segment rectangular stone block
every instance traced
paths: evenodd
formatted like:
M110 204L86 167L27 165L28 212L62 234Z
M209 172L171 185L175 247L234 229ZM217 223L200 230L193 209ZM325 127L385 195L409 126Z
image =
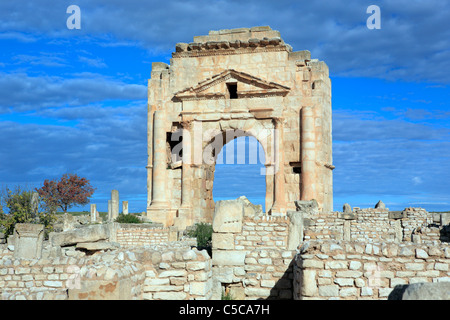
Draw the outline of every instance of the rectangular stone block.
M265 298L270 296L270 293L271 289L267 288L260 288L246 287L244 290L245 295L251 297L258 297Z
M37 259L41 258L43 241L44 239L44 225L40 224L20 223L16 223L14 231L14 237L15 241L14 246L14 257L20 259Z
M317 294L318 290L316 280L316 270L303 270L301 273L301 289L300 291L302 296L314 296Z
M357 294L357 288L342 288L341 290L340 288L339 295L341 297L355 297Z
M425 264L421 263L407 263L405 264L405 268L406 270L417 271L422 271L424 268Z
M195 271L202 270L206 269L207 267L207 262L201 261L190 261L192 262L187 262L186 266L187 270Z
M63 287L62 282L60 281L45 281L44 284L44 286L55 288L58 288Z
M205 296L209 291L210 289L209 282L191 282L189 285L189 293L193 295Z
M222 233L225 232L240 233L242 230L242 223L244 215L244 204L241 200L237 199L238 200L225 200L217 201L215 205L215 209L212 224L214 232L218 232Z
M213 233L212 236L212 245L213 249L235 249L234 240L234 234L230 233Z
M212 261L213 265L218 266L240 266L245 264L245 257L247 252L245 251L227 250L213 250Z
M158 292L153 294L153 299L156 300L184 300L187 298L187 294L184 292Z
M159 278L174 277L180 277L187 276L187 271L185 270L167 270L169 271L164 271L159 274Z
M318 293L319 291L319 296L326 297L335 297L339 296L339 289L338 285L328 285L324 286L319 286Z

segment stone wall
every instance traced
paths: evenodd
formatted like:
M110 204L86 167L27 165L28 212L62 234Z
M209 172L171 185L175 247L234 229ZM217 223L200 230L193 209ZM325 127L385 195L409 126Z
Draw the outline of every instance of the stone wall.
M214 231L212 241L213 270L214 288L213 299L220 299L223 293L229 293L234 299L292 299L292 260L295 254L295 250L289 250L289 231L290 221L288 217L277 217L265 215L250 216L238 215L225 214L230 211L222 211L223 204L219 204L216 208L215 218L213 224ZM227 208L231 208L232 200ZM224 213L225 218L219 218ZM234 202L239 205L239 200Z
M242 232L222 232L214 233L213 245L213 249L242 250L246 251L258 248L263 249L272 249L276 248L281 249L286 249L288 240L289 228L289 220L285 217L275 217L265 215L251 218L245 218L242 223Z
M293 275L292 262L295 255L295 251L289 250L267 249L256 249L249 251L242 251L244 260L240 263L230 258L230 263L226 264L220 264L216 263L213 267L213 276L214 286L212 299L221 299L221 295L225 293L229 293L233 299L242 300L271 299L292 299L292 283Z
M423 282L433 282L450 281L450 248L448 244L442 244L438 246L430 246L408 243L401 244L393 243L370 243L327 241L307 241L302 246L299 253L296 257L294 267L294 299L342 299L346 300L357 299L387 299L397 285L402 285Z
M429 213L424 209L420 208L407 208L403 211L393 212L386 208L354 208L351 213L334 212L310 218L304 220L304 240L341 240L361 242L413 242L435 244L441 241L446 241L442 231L443 226L433 220L433 214Z
M116 240L114 240L124 247L143 246L148 246L160 244L166 242L173 240L176 240L176 230L173 230L173 228L165 228L158 224L157 225L149 224L127 224L123 223L117 225L116 230Z
M131 249L118 249L110 251L100 251L90 256L80 254L77 258L68 256L50 257L38 259L15 259L12 251L3 245L0 250L0 299L5 300L11 299L36 300L65 300L69 299L80 300L86 299L107 300L118 300L148 299L155 300L206 299L211 298L212 279L211 260L206 251L200 251L192 249L181 242L176 242L150 247L135 247Z
M86 256L79 258L65 256L52 258L30 259L15 259L11 251L5 248L1 251L0 262L0 299L52 300L81 299L138 299L141 295L141 284L144 279L144 269L136 260L134 253L130 251L113 251L91 256ZM124 290L124 286L130 290Z
M148 251L145 254L151 257L152 264L147 264L145 272L146 276L143 288L143 299L154 300L190 300L194 299L207 300L211 298L212 292L212 265L210 257L205 250L201 251L184 247L177 249L169 249L162 253L158 250Z

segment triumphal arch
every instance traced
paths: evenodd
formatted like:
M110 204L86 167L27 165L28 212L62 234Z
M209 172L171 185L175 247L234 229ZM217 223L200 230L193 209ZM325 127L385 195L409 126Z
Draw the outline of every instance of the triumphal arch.
M223 145L240 135L254 136L261 144L265 153L265 167L266 193L265 206L267 215L284 215L289 210L295 210L294 201L316 199L322 211L332 211L332 172L331 85L327 64L312 58L309 51L293 51L291 46L283 41L279 32L267 27L254 27L209 32L207 36L196 36L192 43L178 43L169 65L165 63L153 63L148 88L148 115L147 214L149 218L166 226L174 225L183 228L198 222L211 222L214 211L213 188L215 161Z

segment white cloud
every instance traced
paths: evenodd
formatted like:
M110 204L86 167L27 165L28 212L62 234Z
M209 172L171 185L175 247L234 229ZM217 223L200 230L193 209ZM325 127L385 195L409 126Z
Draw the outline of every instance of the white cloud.
M449 48L450 28L450 8L446 0L398 1L377 1L381 11L381 30L370 30L366 28L367 8L374 1L316 1L312 2L255 0L243 1L176 0L163 2L130 0L125 2L116 0L104 1L78 1L82 14L82 29L75 32L64 27L66 3L42 0L23 6L21 2L7 1L0 3L0 31L7 35L43 34L52 37L83 37L103 39L110 37L104 44L139 43L151 50L173 50L176 42L193 42L193 36L206 34L211 30L268 25L281 32L283 38L297 50L311 50L313 57L326 61L333 75L375 77L387 79L417 80L444 83L450 83L450 52Z
M423 180L419 177L415 176L417 177L413 177L412 180L412 181L414 185L418 185L422 184Z
M12 107L15 112L21 112L29 110L39 110L44 108L59 107L63 105L76 106L84 105L95 102L100 102L107 99L122 99L127 100L146 99L147 89L146 85L126 83L97 74L86 73L73 78L63 78L55 76L30 76L24 73L4 73L0 75L0 113L8 112Z
M93 67L98 68L106 68L107 66L103 61L103 59L99 58L91 58L83 56L79 56L78 59L81 62Z

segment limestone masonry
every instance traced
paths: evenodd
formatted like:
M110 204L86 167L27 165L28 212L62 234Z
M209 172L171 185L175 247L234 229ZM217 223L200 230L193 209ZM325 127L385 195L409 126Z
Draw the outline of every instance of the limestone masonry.
M0 299L9 300L81 300L85 299L164 300L218 300L225 296L235 299L285 299L296 300L329 299L351 300L362 299L450 299L450 213L430 213L421 208L406 208L401 211L390 211L381 200L372 208L353 208L347 203L339 213L332 210L331 110L330 82L327 65L311 58L308 51L295 52L280 37L279 32L266 27L212 31L206 36L194 37L194 42L177 44L170 65L154 62L149 83L148 136L148 208L140 218L143 223L119 223L114 221L119 214L119 191L112 190L107 217L101 218L94 203L89 216L63 215L45 240L44 226L36 224L16 224L14 233L8 237L0 231ZM266 212L243 196L233 200L214 202L212 196L215 160L222 147L238 135L251 135L260 141L266 154ZM197 240L187 237L186 229L200 222L210 223L213 229L211 251L198 249ZM122 201L123 215L128 214L128 201Z
M215 159L224 145L238 136L249 135L255 137L264 148L266 163L266 191L265 208L268 213L285 215L288 210L294 209L293 201L317 199L319 209L326 212L332 210L332 169L331 104L331 84L326 63L311 58L309 51L293 51L291 46L283 42L279 32L267 27L255 27L228 30L210 31L209 35L195 37L192 43L178 43L169 65L162 63L153 63L148 88L148 161L147 169L148 217L167 226L175 225L182 229L198 221L212 222L214 207L212 195Z

